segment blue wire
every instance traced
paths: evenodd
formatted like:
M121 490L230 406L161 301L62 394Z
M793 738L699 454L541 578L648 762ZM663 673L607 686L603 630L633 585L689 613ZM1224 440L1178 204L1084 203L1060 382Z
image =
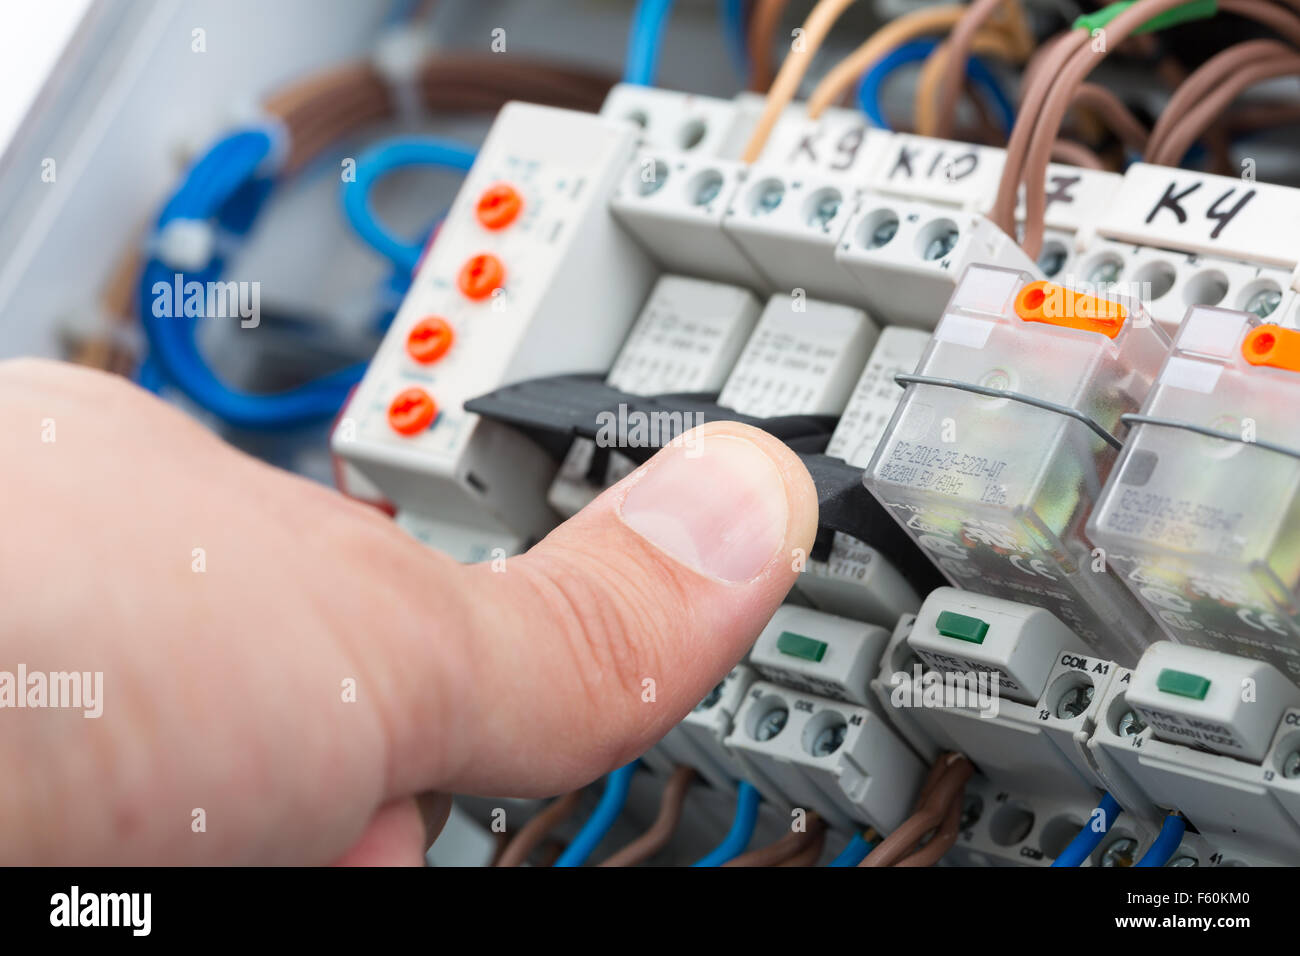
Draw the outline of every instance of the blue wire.
M414 270L422 251L422 242L399 239L379 223L369 205L370 190L380 178L397 169L415 166L433 166L468 172L476 156L474 148L454 141L430 137L392 139L365 152L357 159L355 181L345 184L343 190L343 208L348 221L360 238L395 265L409 272Z
M1122 810L1118 803L1109 793L1105 793L1094 813L1072 841L1053 863L1052 867L1078 867L1087 859L1100 843ZM1093 819L1099 812L1102 816L1103 827L1099 832L1093 828Z
M654 85L660 46L666 23L672 7L672 0L639 0L634 12L629 35L623 83L650 86Z
M555 862L554 867L578 867L582 865L605 837L621 813L626 802L630 785L639 761L635 760L608 775L604 792L595 810L574 839Z
M731 58L738 72L744 77L749 77L750 65L748 53L744 4L744 0L719 0L719 15L723 25L724 37Z
M873 848L873 845L860 834L856 834L840 854L828 865L832 867L857 867Z
M1180 815L1170 813L1165 819L1160 833L1135 866L1147 868L1164 866L1171 858L1180 845L1186 830L1186 822Z
M858 87L858 98L861 109L877 127L891 129L880 103L881 92L884 84L894 72L905 65L925 60L940 42L933 39L922 39L901 45L875 63L863 76ZM972 57L967 62L966 75L991 97L1005 131L1010 131L1015 121L1014 106L990 69L980 59Z
M752 837L756 826L760 799L759 791L746 781L741 781L738 786L736 811L730 831L719 846L691 866L698 867L718 867L744 852Z
M216 377L200 353L195 340L198 316L184 316L183 302L174 302L165 315L154 315L158 286L173 290L179 274L183 293L187 283L217 281L224 262L219 253L199 271L182 275L153 256L141 272L138 307L150 350L150 362L155 363L162 379L174 385L198 405L231 424L250 429L289 428L332 417L364 371L364 363L343 370L283 393L257 395L233 391ZM240 237L249 231L273 184L260 170L275 145L266 130L239 130L218 141L193 165L159 215L157 225L160 231L176 220L197 220Z

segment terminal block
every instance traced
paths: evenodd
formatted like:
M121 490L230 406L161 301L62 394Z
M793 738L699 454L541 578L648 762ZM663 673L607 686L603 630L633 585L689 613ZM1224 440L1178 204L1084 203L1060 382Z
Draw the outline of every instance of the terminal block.
M1295 865L1300 859L1300 691L1269 663L1169 642L1158 642L1149 647L1134 670L1118 669L1101 698L1098 720L1088 746L1110 791L1128 813L1144 817L1148 826L1157 828L1166 811L1180 811L1212 849L1208 864Z
M734 791L737 782L745 777L745 768L734 756L724 742L733 730L735 717L745 698L746 693L758 676L753 668L743 663L738 665L676 726L646 755L646 760L664 770L674 765L692 766L712 787L726 791Z
M885 833L897 827L908 815L925 774L924 766L881 717L870 709L809 694L764 681L757 681L749 688L726 745L746 769L746 777L769 801L787 810L798 806L816 811L835 829L856 829L865 824Z
M1238 655L1266 659L1300 683L1300 449L1294 411L1300 401L1300 332L1263 323L1249 313L1199 307L1191 311L1180 330L1175 347L1130 432L1116 470L1101 496L1088 530L1135 595L1175 640Z
M890 638L889 632L878 626L845 619L810 609L787 604L778 609L759 636L749 655L750 663L764 678L786 686L866 706L877 706L867 685L878 669L881 656Z
M931 557L954 586L1046 608L1100 656L1132 663L1159 631L1111 569L1095 553L1084 527L1118 455L1120 416L1139 408L1169 349L1168 339L1138 304L1092 296L1001 268L972 267L964 274L913 377L905 377L905 394L863 478L871 492Z

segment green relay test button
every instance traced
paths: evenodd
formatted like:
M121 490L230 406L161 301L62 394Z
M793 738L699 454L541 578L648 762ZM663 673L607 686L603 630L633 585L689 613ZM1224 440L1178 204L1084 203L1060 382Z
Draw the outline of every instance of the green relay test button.
M787 631L781 633L777 641L777 649L780 653L814 662L820 662L823 658L828 645L824 642L791 632Z
M961 640L976 644L982 644L989 628L988 623L978 618L949 611L941 611L937 617L936 626L938 633L944 636Z
M1160 671L1157 677L1156 686L1159 691L1176 695L1195 700L1204 700L1210 686L1210 680L1202 676L1167 668Z

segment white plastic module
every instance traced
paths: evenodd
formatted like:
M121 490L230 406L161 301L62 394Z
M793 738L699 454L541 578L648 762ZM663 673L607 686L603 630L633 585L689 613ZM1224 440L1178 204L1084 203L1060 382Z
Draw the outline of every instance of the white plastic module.
M875 549L844 534L836 532L826 561L810 559L796 586L815 606L830 613L885 625L918 608L921 601L911 586ZM913 371L930 337L923 331L891 326L883 329L828 445L826 454L864 468L903 394L893 377L896 373Z
M937 588L928 595L917 614L907 643L930 669L996 678L993 692L1028 705L1037 701L1044 691L1048 674L1064 651L1077 655L1085 652L1084 644L1047 609L953 588Z
M759 318L760 303L750 292L739 287L666 274L659 279L606 378L609 384L624 391L644 395L717 391L724 383ZM598 455L595 443L584 439L573 444L549 492L549 502L562 516L570 516L583 508L603 490L634 470L633 461L615 450Z
M720 155L736 119L737 107L732 101L660 89L643 85L620 83L611 88L601 108L601 115L630 123L640 130L639 136L642 146L714 156Z
M1221 439L1162 424L1137 424L1129 433L1125 449L1090 522L1090 533L1137 597L1175 640L1239 655L1266 659L1300 683L1300 460L1260 443L1300 448L1294 414L1300 399L1300 332L1259 323L1253 315L1203 307L1190 312L1141 414L1225 434Z
M1002 266L1033 273L1037 266L1014 241L981 215L917 200L903 199L869 191L863 193L858 209L847 226L835 254L837 262L856 278L868 307L884 321L933 329L968 265Z
M1100 718L1088 745L1109 790L1128 812L1142 816L1151 827L1158 827L1167 810L1179 810L1213 850L1208 865L1268 864L1294 865L1300 858L1300 708L1289 706L1279 713L1278 700L1295 701L1295 691L1279 674L1257 686L1259 695L1253 703L1241 699L1256 688L1233 683L1245 672L1225 655L1158 642L1147 650L1153 661L1139 664L1145 674L1154 668L1157 681L1170 648L1215 657L1208 668L1198 661L1193 667L1211 672L1209 691L1216 691L1213 673L1222 673L1219 683L1223 696L1236 695L1236 703L1212 702L1207 722L1216 722L1231 711L1244 716L1253 706L1277 719L1266 752L1253 761L1159 738L1136 710L1136 702L1127 699L1137 679L1134 671L1118 669L1101 703ZM1250 740L1258 738L1260 718L1250 718L1257 722L1249 731ZM1175 707L1184 712L1191 698L1182 697ZM1138 689L1146 708L1151 688ZM1246 662L1246 668L1268 667L1257 662Z
M836 262L834 253L854 209L859 190L849 177L811 170L796 174L786 167L753 166L743 187L734 195L722 224L725 232L777 287L787 292L800 288L808 295L853 304L861 303L863 295L854 278Z
M853 619L890 626L902 615L915 612L921 601L910 584L875 549L847 535L836 532L826 561L810 559L798 581L797 590L819 609ZM912 372L930 340L927 332L895 326L883 328L828 445L826 454L865 468L904 391L894 381L895 373Z
M1138 409L1168 349L1168 340L1136 303L1119 305L1073 292L1010 270L974 266L964 274L917 372L955 384L910 384L866 472L866 485L957 587L1045 607L1101 656L1132 662L1155 635L1155 625L1104 563L1096 560L1083 526L1117 457L1117 451L1076 418L1009 398L987 397L956 387L968 384L1060 404L1114 434L1121 414Z
M878 670L880 660L891 634L879 626L845 619L810 609L787 604L780 607L760 634L749 654L749 662L767 680L792 688L874 708L877 703L869 690L869 682Z
M1129 165L1117 192L1096 223L1097 235L1130 243L1291 270L1300 264L1300 238L1290 224L1300 220L1300 190L1256 181L1140 163Z
M770 801L785 809L800 807L816 810L833 828L851 829L865 823L887 833L906 819L926 772L922 764L879 715L870 709L807 694L760 680L750 686L726 744L746 769L746 778Z
M876 163L867 176L867 187L876 193L909 200L927 201L973 211L986 211L996 195L1004 161L1004 150L971 144L901 133L892 136L887 148L876 150Z
M735 789L737 781L745 777L744 767L732 754L724 742L733 730L735 717L757 675L753 668L740 663L676 726L657 744L652 753L669 764L691 766L715 788L730 791Z
M1290 288L1290 271L1190 253L1179 253L1155 247L1129 245L1113 240L1099 238L1092 241L1063 271L1069 280L1102 290L1110 288L1142 299L1153 316L1172 337L1190 309L1199 306L1220 306L1250 312L1260 318L1285 324L1294 319L1295 292Z
M757 326L720 393L718 404L747 415L765 417L799 414L837 415L842 411L876 340L879 329L863 311L842 305L786 294L774 294L768 301Z
M940 751L964 752L995 787L1024 799L1034 798L1090 809L1104 786L1087 754L1086 742L1098 718L1097 703L1117 666L1066 647L1047 655L1047 668L1033 681L1039 692L1016 700L986 679L989 672L979 663L961 672L947 659L935 670L907 652L930 642L934 632L921 620L937 617L936 610L961 597L974 597L966 592L940 589L927 602L913 627L896 630L872 689L894 724L907 730L908 739L923 738L922 756L931 762ZM1035 655L1040 636L1050 645L1057 643L1051 624L1033 613L1041 610L1022 605L1024 619L1016 620L1012 608L1006 608L1013 620L1004 623L1012 633L1024 622L1031 625L1017 634L1026 658Z
M665 150L649 149L640 151L625 169L609 207L622 226L643 245L665 271L742 285L764 293L775 289L774 285L723 232L722 222L733 197L747 180L747 168L739 162Z
M785 168L793 175L820 173L835 176L843 175L860 184L879 162L882 152L890 148L894 134L884 130L869 127L861 111L838 108L827 109L816 121L808 117L805 103L790 104L773 129L756 164ZM763 109L765 97L752 93L742 93L735 98L737 114L732 136L723 154L735 158L739 157Z
M1135 669L1126 695L1128 702L1158 738L1254 762L1263 760L1286 709L1300 707L1300 690L1279 671L1267 663L1194 647L1161 642L1150 646Z
M552 372L607 370L655 276L653 264L608 214L609 197L634 153L633 130L593 115L513 102L501 110L408 294L332 437L332 449L367 475L402 511L521 539L544 534L556 520L544 498L555 469L543 451L515 432L464 412L462 403L503 384ZM503 202L479 204L491 187L506 186L487 196Z

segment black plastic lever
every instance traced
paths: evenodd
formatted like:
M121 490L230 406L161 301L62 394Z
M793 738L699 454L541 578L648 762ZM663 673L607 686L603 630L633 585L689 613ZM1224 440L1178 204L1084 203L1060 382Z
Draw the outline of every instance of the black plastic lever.
M613 448L640 464L688 429L713 421L736 421L757 427L782 440L799 455L812 477L818 494L820 531L814 557L824 557L833 532L842 532L880 551L923 594L945 583L937 569L863 484L863 470L823 453L837 420L834 416L801 415L760 418L742 414L717 404L716 394L695 393L648 396L625 392L607 384L600 375L590 374L566 374L533 379L505 386L464 403L466 410L514 428L532 439L558 461L562 461L575 437L597 441L598 447ZM628 424L641 423L640 434Z

